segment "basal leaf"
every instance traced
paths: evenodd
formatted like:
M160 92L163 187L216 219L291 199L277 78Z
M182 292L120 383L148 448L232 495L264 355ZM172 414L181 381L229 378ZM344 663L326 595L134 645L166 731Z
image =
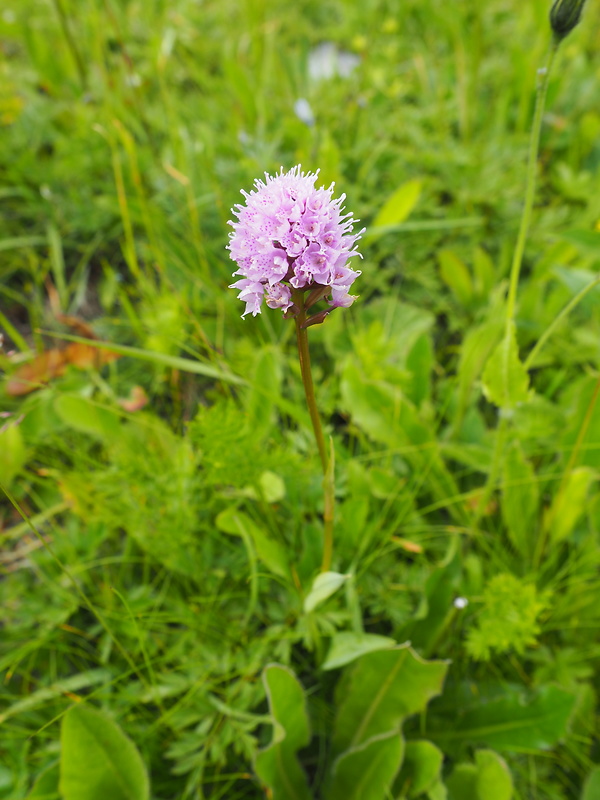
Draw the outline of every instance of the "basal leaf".
M306 711L304 690L290 669L281 665L271 664L266 667L263 673L263 678L274 726L273 739L270 745L258 753L254 765L256 773L262 782L269 788L271 800L312 800L306 776L296 756L297 750L309 743L310 735L309 723Z
M525 402L528 398L529 380L528 374L519 358L516 336L515 324L511 323L510 328L492 353L488 360L482 376L484 393L489 401L503 409L512 409L519 403Z
M25 800L61 800L61 796L59 792L60 766L58 761L45 769L40 773Z
M334 635L325 661L322 666L323 670L335 669L350 663L364 654L378 650L390 649L396 646L396 641L391 638L373 634L348 632L342 632Z
M369 739L362 744L343 753L333 764L331 780L325 792L325 800L384 800L389 796L389 789L401 765L403 754L403 739L398 731L394 730Z
M138 750L117 724L103 714L81 703L71 708L64 716L61 731L60 790L64 800L148 800L150 792L147 772Z
M477 778L476 784L479 800L511 800L513 793L513 783L510 771L504 759L492 750L478 750L476 754Z
M406 743L404 759L401 770L394 784L394 796L405 796L411 800L428 791L439 781L444 756L440 749L430 742L425 740L413 740Z
M563 739L567 732L569 721L577 700L575 695L555 685L545 685L535 695L528 695L519 687L504 687L503 692L487 698L481 694L468 696L466 686L465 693L447 698L450 705L446 714L430 716L427 732L428 737L440 745L444 752L457 752L465 745L483 744L502 751L525 752L548 749Z
M600 796L600 766L594 766L586 779L583 789L581 800L597 800Z
M448 666L447 662L437 661L424 661L406 644L391 649L369 653L363 656L350 667L350 671L340 685L343 695L339 697L338 711L334 725L333 750L338 754L346 750L358 747L370 739L393 730L400 731L401 724L406 717L425 708L430 699L440 693Z
M505 451L502 479L502 516L510 538L518 553L524 556L531 552L535 538L535 518L538 507L539 497L538 486L532 466L526 459L518 442L514 441Z

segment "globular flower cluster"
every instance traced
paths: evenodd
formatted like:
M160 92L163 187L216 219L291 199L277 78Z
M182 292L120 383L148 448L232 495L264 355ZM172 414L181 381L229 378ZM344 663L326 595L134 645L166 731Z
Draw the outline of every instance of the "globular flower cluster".
M260 313L263 298L271 309L293 310L292 289L304 290L322 288L321 296L326 297L330 307L349 307L356 298L348 292L360 272L347 267L348 259L359 253L353 246L363 232L351 234L355 221L350 213L342 214L345 195L332 200L333 184L327 189L314 187L319 172L304 174L297 165L287 173L281 172L272 177L265 173L265 182L257 180L253 192L243 193L247 201L232 210L238 220L229 222L233 228L228 246L231 258L239 265L235 274L243 277L229 287L239 289L239 298L247 304L243 315Z

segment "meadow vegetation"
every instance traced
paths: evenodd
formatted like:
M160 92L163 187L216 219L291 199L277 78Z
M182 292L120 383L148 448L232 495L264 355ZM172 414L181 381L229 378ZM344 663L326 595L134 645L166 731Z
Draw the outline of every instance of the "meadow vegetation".
M0 800L133 800L338 800L595 800L599 797L600 462L600 32L598 4L590 0L581 23L560 46L549 80L539 153L537 190L514 310L514 335L505 340L509 274L524 202L528 145L538 80L551 42L548 0L306 0L294 4L280 0L6 0L0 13L0 329L3 333L0 438ZM257 177L299 164L321 174L365 227L356 302L309 329L317 401L335 452L335 523L332 568L321 580L323 491L319 460L301 383L293 323L272 309L242 320L227 249L231 208ZM507 341L503 371L492 358ZM113 765L112 780L98 766L104 758Z

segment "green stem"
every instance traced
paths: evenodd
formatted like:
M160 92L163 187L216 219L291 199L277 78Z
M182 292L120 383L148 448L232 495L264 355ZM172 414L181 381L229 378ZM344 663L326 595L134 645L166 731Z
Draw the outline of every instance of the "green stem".
M537 86L535 107L529 145L524 206L512 261L507 299L505 336L507 340L511 335L511 328L514 322L517 290L527 236L531 220L535 191L538 153L543 114L550 75L558 44L553 40L545 67L542 72L542 77ZM478 527L499 476L502 453L506 439L508 426L506 417L501 415L496 434L496 439L492 465L476 513L475 528Z
M312 376L307 330L303 326L306 320L306 312L304 294L301 289L292 289L292 299L298 311L295 320L299 359L303 384L308 408L320 457L324 479L324 535L323 558L320 572L326 572L330 567L333 549L334 490L333 471L333 448L329 458L316 401Z
M518 237L513 256L510 277L506 314L506 328L508 336L510 324L514 318L517 289L527 236L530 225L535 191L537 164L537 160L544 107L551 70L558 45L557 41L553 40L541 80L537 88L535 108L529 146L525 200Z

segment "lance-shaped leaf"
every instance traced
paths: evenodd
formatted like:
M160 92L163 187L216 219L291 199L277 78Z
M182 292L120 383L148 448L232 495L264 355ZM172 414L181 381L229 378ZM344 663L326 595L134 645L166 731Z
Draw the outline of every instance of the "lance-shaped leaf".
M551 748L565 737L577 699L573 693L554 685L543 685L534 696L526 693L519 687L506 686L488 698L482 690L476 695L469 691L469 685L465 684L456 692L444 696L445 713L438 714L433 710L428 719L428 737L440 745L446 754L460 753L466 744L484 744L499 750L518 752L528 752Z
M406 742L405 755L401 770L395 782L393 796L407 797L411 800L428 791L439 781L443 760L443 753L431 742L424 740L415 740Z
M528 398L529 376L519 357L515 326L512 322L505 335L492 353L488 360L482 376L484 393L489 401L504 409L512 409L519 403L525 402Z
M65 800L147 800L150 794L148 777L144 764L136 747L117 724L100 712L82 704L71 708L64 716L61 731L60 791Z
M333 740L333 748L335 755L356 748L373 738L394 731L399 732L403 721L406 717L424 709L430 699L440 693L448 666L447 662L422 660L406 643L393 649L368 653L356 661L340 683L338 694L338 712L335 722Z
M404 747L403 738L399 732L394 730L370 739L358 746L350 749L337 758L332 767L331 780L324 793L325 800L382 800L389 796L389 789L402 762Z
M271 744L259 752L255 760L254 769L259 778L269 788L271 800L312 800L305 774L296 756L297 751L309 743L310 733L303 689L291 670L281 665L272 664L267 666L263 672L263 678L274 726L273 737Z

